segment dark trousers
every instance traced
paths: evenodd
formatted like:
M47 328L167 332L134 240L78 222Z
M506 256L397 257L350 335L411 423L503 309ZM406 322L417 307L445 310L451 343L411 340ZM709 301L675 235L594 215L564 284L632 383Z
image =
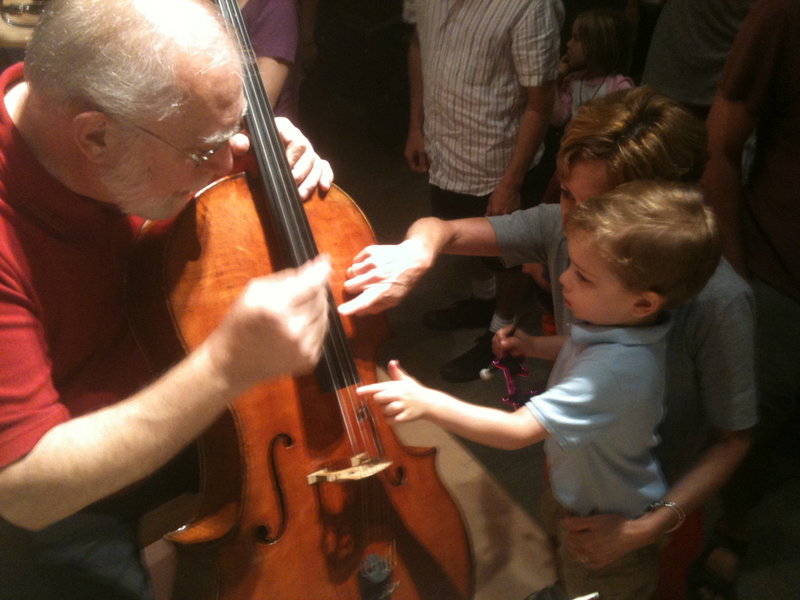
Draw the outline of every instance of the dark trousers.
M485 216L491 194L478 196L446 190L430 184L430 199L432 216L445 220L452 220ZM541 196L542 178L542 172L535 167L526 176L520 190L521 202L521 210L538 204ZM520 267L505 268L498 257L482 257L484 264L492 271L519 270Z
M40 531L33 532L22 529L0 519L0 600L152 600L153 596L148 575L142 562L138 539L138 526L141 516L180 494L194 492L198 489L196 448L193 444L155 474L125 492L99 502Z
M152 600L152 594L146 571L140 559L136 523L111 515L85 510L39 531L27 531L0 520L0 600Z

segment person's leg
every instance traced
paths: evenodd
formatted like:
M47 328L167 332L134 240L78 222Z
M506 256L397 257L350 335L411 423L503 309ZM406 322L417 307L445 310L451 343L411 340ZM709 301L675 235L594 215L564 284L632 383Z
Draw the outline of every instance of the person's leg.
M562 563L561 570L563 574L567 598L572 598L597 593L602 600L641 600L649 598L657 586L660 549L656 544L640 548L624 556L611 565L598 569L587 568L569 554L563 544L559 546L558 561Z
M486 264L494 263L494 273L497 285L497 290L494 309L485 332L476 338L472 347L442 366L440 373L445 380L455 382L464 382L479 378L481 371L491 365L492 361L496 358L492 350L492 341L495 333L505 327L516 324L519 308L523 298L529 287L529 279L519 267L508 269L503 267L498 259L487 258L482 261Z
M550 484L548 475L545 470L543 485L540 492L536 508L537 521L546 535L549 542L550 550L555 560L556 574L556 582L527 596L525 600L568 600L563 585L563 577L561 561L557 560L558 551L560 522L567 514L566 510L555 498Z
M496 291L494 274L477 258L469 257L469 274L471 279L469 296L447 307L428 311L423 317L423 323L431 329L442 330L483 327L488 324L494 311ZM435 186L430 186L431 211L433 216L447 220L482 216L485 212L488 197L477 197L441 189Z
M509 324L513 323L516 319L523 299L529 289L530 279L521 269L509 269L496 272L497 292L495 315L500 320Z
M491 257L482 259L488 271L493 272L497 283L497 291L493 313L478 326L486 327L486 331L476 338L473 346L441 367L440 373L444 380L455 382L464 382L478 379L482 370L489 366L495 357L491 347L494 334L502 328L516 323L518 309L527 287L527 280L520 267L510 269L503 267L499 259Z
M18 600L29 598L39 600L84 600L90 598L101 598L105 600L152 600L152 593L147 573L142 563L138 546L136 524L110 515L83 511L42 530L34 532L22 530L4 522L0 528L3 559L0 568L3 583L0 587L0 600Z
M494 358L491 345L494 334L500 329L516 322L522 301L530 285L529 278L523 274L521 267L506 268L500 259L492 257L482 259L488 270L494 273L497 287L494 311L489 320L482 324L488 329L475 339L473 346L441 367L440 374L446 381L463 382L479 379L481 370L489 366ZM538 203L539 196L536 190L540 184L536 171L532 170L525 179L521 192L521 206L527 208ZM484 206L488 200L488 196L482 199ZM478 206L473 204L473 210L477 210Z

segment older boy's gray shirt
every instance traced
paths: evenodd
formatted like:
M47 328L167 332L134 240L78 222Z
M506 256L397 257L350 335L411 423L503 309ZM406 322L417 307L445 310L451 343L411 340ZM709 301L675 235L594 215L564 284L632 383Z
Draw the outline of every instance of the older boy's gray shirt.
M754 332L754 314L752 290L723 259L707 286L694 299L671 312L672 326L667 339L667 377L666 416L659 430L663 441L657 450L664 472L670 482L675 482L695 461L699 453L709 442L709 428L732 431L751 428L757 422L753 336ZM567 333L567 325L575 319L563 303L563 291L558 279L570 264L563 232L560 205L546 204L506 215L489 217L505 262L508 266L537 261L547 265L552 285L556 325L559 333Z

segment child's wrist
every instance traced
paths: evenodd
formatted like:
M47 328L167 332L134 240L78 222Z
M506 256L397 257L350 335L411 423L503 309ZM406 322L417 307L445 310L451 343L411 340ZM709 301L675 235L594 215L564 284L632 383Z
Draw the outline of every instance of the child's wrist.
M524 348L525 356L529 358L533 358L537 359L542 358L542 350L540 347L540 343L541 341L540 336L528 336Z

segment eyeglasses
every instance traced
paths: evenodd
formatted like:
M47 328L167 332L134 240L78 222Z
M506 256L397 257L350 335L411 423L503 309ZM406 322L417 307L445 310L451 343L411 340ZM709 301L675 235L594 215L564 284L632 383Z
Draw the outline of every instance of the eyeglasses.
M0 7L0 14L5 23L12 26L27 28L32 28L37 24L42 13L47 3L47 0L30 0L26 2L19 0L2 0Z
M151 136L166 145L176 150L188 158L197 166L201 166L213 158L215 154L225 147L235 135L242 131L242 126L240 125L224 139L216 145L208 150L192 152L179 147L163 138L159 135L141 126L130 123L133 127Z

